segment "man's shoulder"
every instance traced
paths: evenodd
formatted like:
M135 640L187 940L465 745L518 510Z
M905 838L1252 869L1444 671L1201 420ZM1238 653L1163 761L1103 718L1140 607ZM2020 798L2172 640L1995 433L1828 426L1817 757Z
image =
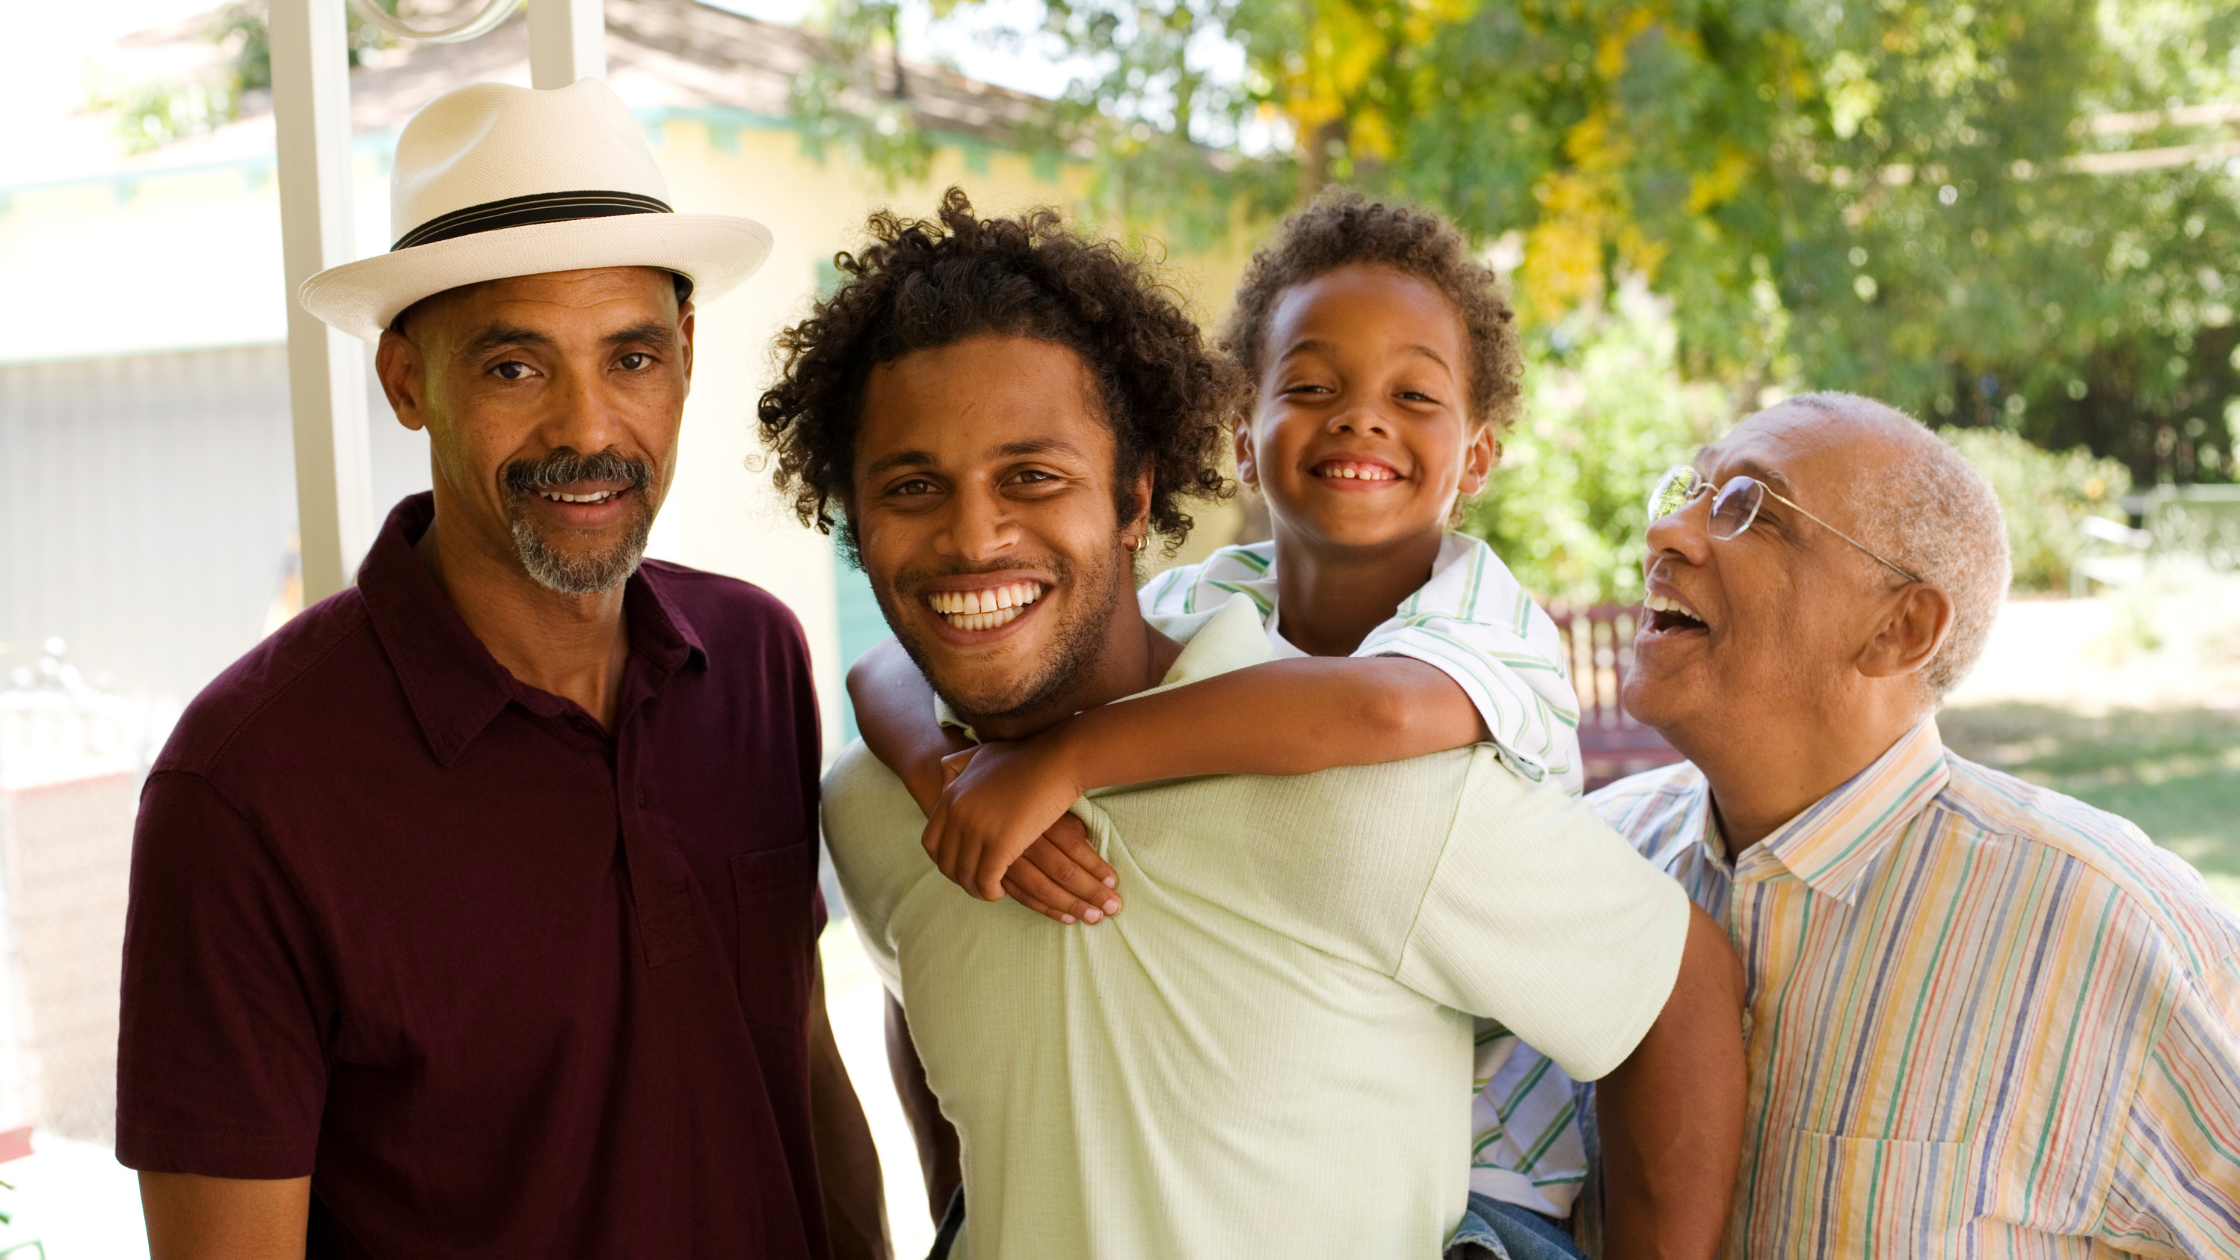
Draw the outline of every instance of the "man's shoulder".
M2210 889L2200 873L2171 851L2159 847L2131 821L2061 793L1946 752L1951 779L1931 805L1966 823L1979 845L2026 846L2051 851L2068 864L2080 885L2101 887L2130 911L2127 916L2160 946L2168 945L2182 968L2196 974L2214 963L2240 956L2240 917Z
M394 677L378 641L362 595L351 587L302 611L226 668L187 705L151 769L205 775L224 762L254 758L263 745L274 740L292 743L325 724L365 720L366 713L353 711L369 686L394 690Z
M827 842L835 849L889 844L898 836L914 843L925 821L901 779L858 739L850 742L834 760L822 778L821 792Z
M1706 786L1702 775L1691 762L1683 761L1623 778L1587 794L1585 802L1600 819L1638 846L1673 825L1700 801Z
M802 643L800 623L791 609L767 589L738 578L665 561L648 559L641 564L640 572L656 592L704 638L744 637L763 641L778 640Z

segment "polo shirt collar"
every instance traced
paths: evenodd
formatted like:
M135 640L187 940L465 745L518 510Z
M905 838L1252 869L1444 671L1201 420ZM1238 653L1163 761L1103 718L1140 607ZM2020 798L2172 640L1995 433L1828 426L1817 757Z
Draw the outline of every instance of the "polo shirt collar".
M1933 718L1926 718L1859 773L1775 831L1737 862L1737 879L1765 878L1769 859L1821 894L1852 904L1873 861L1899 837L1943 789L1951 776L1940 734Z
M413 549L434 519L432 491L406 497L392 510L360 568L356 586L384 650L438 764L450 767L507 704L518 700L539 711L555 706L536 704L537 699L556 700L518 682L499 664L469 627ZM629 579L624 598L633 655L650 667L655 685L688 665L705 669L706 651L696 629L661 589L667 574L651 561Z
M1233 594L1219 609L1189 615L1146 618L1154 628L1184 646L1159 685L1121 699L1148 696L1269 660L1272 649L1257 606L1249 595ZM938 694L934 699L936 720L977 742L978 738L966 721Z

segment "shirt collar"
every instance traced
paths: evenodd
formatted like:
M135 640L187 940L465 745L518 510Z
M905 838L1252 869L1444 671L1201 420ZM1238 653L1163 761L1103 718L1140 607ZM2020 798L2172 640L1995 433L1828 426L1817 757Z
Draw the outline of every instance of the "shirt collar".
M1861 772L1777 829L1737 863L1738 878L1752 878L1751 866L1762 866L1761 852L1820 893L1851 904L1875 858L1895 840L1943 789L1951 776L1940 734L1933 717L1924 719Z
M435 518L431 491L404 498L391 512L359 570L357 586L376 633L439 764L452 766L467 746L509 702L519 701L548 717L558 714L564 702L518 682L493 658L412 549ZM633 659L643 664L654 687L688 664L705 669L707 654L695 629L664 590L668 566L647 561L625 586L625 605Z
M1269 660L1271 647L1256 604L1247 594L1233 594L1220 608L1212 611L1186 615L1146 618L1155 629L1184 645L1159 685L1122 699L1147 696ZM944 726L954 728L978 742L971 726L938 694L935 699L935 717Z

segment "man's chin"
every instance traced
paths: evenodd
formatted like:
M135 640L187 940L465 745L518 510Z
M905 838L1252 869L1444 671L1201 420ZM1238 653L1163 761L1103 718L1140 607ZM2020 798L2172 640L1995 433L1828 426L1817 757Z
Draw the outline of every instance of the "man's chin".
M569 539L559 544L533 528L525 528L517 521L514 533L517 554L527 575L540 586L559 594L580 597L611 590L626 581L642 561L648 530L636 525L611 540Z

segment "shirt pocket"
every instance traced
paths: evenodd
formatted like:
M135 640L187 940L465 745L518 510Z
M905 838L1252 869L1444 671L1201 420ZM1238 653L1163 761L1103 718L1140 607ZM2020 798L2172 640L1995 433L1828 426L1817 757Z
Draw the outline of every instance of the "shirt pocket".
M814 893L818 862L818 847L812 839L780 848L735 855L731 860L737 912L737 981L743 1012L749 1021L794 1032L804 1030L814 962Z
M1783 1205L1760 1203L1760 1216L1769 1208L1794 1215L1785 1232L1795 1251L1834 1256L1931 1256L1948 1254L1984 1213L1972 1176L1977 1153L1969 1143L1848 1137L1799 1129L1791 1133L1790 1174L1782 1191Z

